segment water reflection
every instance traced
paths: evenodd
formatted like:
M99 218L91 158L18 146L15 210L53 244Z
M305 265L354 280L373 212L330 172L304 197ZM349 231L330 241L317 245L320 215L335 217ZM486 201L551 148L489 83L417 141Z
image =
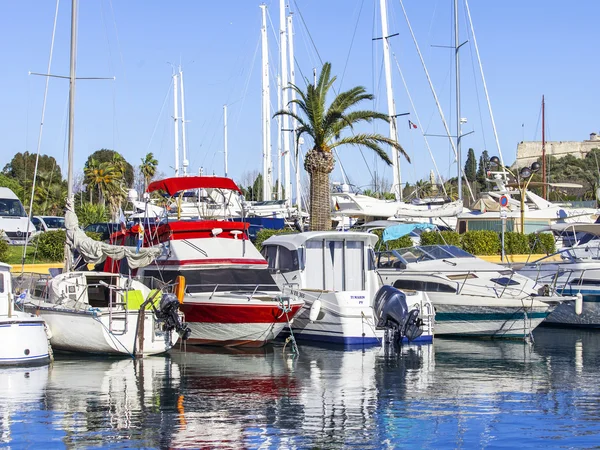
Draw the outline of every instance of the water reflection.
M597 409L600 391L595 380L600 364L600 333L578 331L536 329L534 345L508 341L436 340L433 345L403 347L400 355L387 355L379 348L344 350L301 345L299 357L291 358L279 345L250 350L234 350L187 347L187 351L172 351L170 355L139 360L57 359L52 366L32 369L5 369L0 372L0 401L2 442L24 447L48 442L52 446L70 447L231 448L281 447L324 448L354 446L361 448L404 447L483 447L518 442L520 447L560 446L591 447L598 441L600 418Z

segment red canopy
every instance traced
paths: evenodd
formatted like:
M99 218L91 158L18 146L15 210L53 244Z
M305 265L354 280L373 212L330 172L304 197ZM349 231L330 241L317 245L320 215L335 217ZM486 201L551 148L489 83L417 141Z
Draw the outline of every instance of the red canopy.
M152 182L147 188L147 192L152 192L158 190L162 190L166 192L171 196L178 192L186 190L204 188L216 188L232 190L241 193L241 191L232 179L223 177L199 176L191 176L189 177L178 177L168 178Z

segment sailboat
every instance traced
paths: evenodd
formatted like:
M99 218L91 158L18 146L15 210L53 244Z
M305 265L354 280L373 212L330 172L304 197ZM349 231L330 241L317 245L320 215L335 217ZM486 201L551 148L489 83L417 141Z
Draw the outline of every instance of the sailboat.
M400 174L399 153L397 149L392 149L393 177L392 192L396 199L392 200L377 199L364 195L350 192L349 187L345 183L341 188L331 194L333 215L342 220L344 216L359 218L365 222L381 219L416 222L429 222L434 224L454 227L456 223L456 216L464 211L463 204L461 183L459 181L459 199L454 201L444 197L422 200L417 199L410 203L404 201L402 194L402 183ZM398 142L396 118L397 116L393 97L388 29L386 0L380 0L381 23L387 103L390 128L389 138ZM461 121L457 119L457 133L456 144L451 143L457 154L458 178L460 181L463 174L460 158ZM455 22L456 53L457 101L457 117L460 117L460 88L458 62L458 33ZM442 119L450 139L450 133L442 113ZM439 109L439 103L434 91L434 96Z
M46 320L50 331L50 342L56 350L101 354L116 354L134 356L144 356L168 351L176 342L180 332L184 339L189 333L178 312L179 300L169 290L172 286L161 284L152 285L153 290L140 281L119 274L74 270L71 252L78 252L83 262L96 264L103 261L109 256L114 259L127 259L130 267L138 267L149 264L162 253L160 248L142 250L111 245L92 240L79 228L73 205L74 108L77 13L77 0L72 0L71 23L70 95L68 153L68 187L67 208L65 216L66 235L65 252L65 271L50 277L30 276L27 294L24 304L25 310L35 314Z

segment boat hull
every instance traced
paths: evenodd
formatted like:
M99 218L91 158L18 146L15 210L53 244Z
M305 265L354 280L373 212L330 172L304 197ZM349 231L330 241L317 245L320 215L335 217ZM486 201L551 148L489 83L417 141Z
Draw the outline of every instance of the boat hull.
M63 310L52 307L35 307L39 314L46 322L50 330L50 342L54 350L73 352L100 354L126 355L130 356L134 354L151 355L166 352L174 345L178 337L177 333L173 332L165 333L155 320L152 312L146 312L144 320L144 336L143 351L140 352L138 342L136 342L138 311L124 312L113 312L111 317L107 314L103 314L93 311L81 311Z
M580 290L583 301L581 315L576 314L575 307L575 301L567 301L558 306L546 319L545 323L556 326L563 326L589 328L600 328L600 290ZM570 294L577 291L574 289L570 289L565 292Z
M317 298L311 290L299 291L291 291L305 300L305 305L295 319L292 325L292 330L296 339L352 346L380 345L384 336L384 330L376 330L372 306L361 304L367 296L365 292L322 292ZM432 342L434 333L424 332L421 336L413 341L424 343ZM311 320L311 310L317 299L320 303L318 314L313 310L314 320ZM409 309L414 309L418 304L409 302Z
M2 344L0 347L0 365L24 365L45 364L49 362L51 357L47 334L45 330L45 325L43 319L32 317L14 317L0 319L0 341Z
M303 301L294 301L282 303L270 297L241 298L237 295L217 294L216 295L186 296L180 308L185 314L186 322L191 330L190 336L187 342L191 344L237 347L260 347L275 339L295 316L303 305Z
M451 304L438 302L431 296L436 309L435 324L435 335L461 336L491 338L523 338L543 322L553 309L555 305L542 304L525 308L521 305L509 306L476 306L472 304Z

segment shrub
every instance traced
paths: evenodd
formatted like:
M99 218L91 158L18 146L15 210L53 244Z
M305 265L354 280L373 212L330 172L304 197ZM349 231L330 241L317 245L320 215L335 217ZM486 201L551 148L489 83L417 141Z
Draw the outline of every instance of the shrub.
M461 235L454 231L432 231L430 232L423 232L421 235L421 245L453 245L461 248Z
M391 240L384 243L382 239L384 229L376 229L371 231L371 233L377 235L379 239L376 245L377 250L389 250L402 248L409 247L413 247L413 242L410 236L406 235L394 240Z
M556 251L556 247L554 237L552 233L532 233L528 235L529 245L531 249L531 253L538 254L551 254Z
M462 235L462 248L469 253L476 255L497 255L500 251L500 240L498 235L496 232L489 230L479 230L475 231L468 231Z
M254 241L254 244L259 251L262 249L262 243L267 239L272 236L282 234L290 234L292 231L284 229L277 230L264 228L264 229L260 230L256 233L256 237Z
M83 203L82 205L76 204L75 207L75 211L78 218L79 226L83 228L92 223L107 222L109 216L107 208L99 204Z
M34 239L34 243L37 247L38 255L43 259L55 262L59 262L64 260L64 248L66 240L66 234L65 230L57 230L55 231L50 231L39 234Z
M515 255L516 254L529 254L530 252L529 240L527 235L522 234L518 232L505 232L504 242L505 252L507 254Z
M5 262L6 262L10 252L10 248L8 243L4 240L0 238L0 261Z

